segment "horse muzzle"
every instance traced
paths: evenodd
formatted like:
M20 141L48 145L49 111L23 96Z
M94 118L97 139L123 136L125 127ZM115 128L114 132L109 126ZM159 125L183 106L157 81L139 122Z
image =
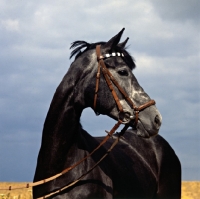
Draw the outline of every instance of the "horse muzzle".
M157 135L160 129L162 122L162 117L161 115L155 106L151 106L144 110L139 113L139 116L137 125L135 126L136 132L137 135L141 137L148 138Z
M153 105L139 112L140 111L137 112L133 110L133 112L129 110L125 109L124 109L118 113L118 120L119 120L124 124L128 124L136 130L136 134L140 137L149 138L149 137L157 135L159 131L162 122L162 118L161 115L155 106Z

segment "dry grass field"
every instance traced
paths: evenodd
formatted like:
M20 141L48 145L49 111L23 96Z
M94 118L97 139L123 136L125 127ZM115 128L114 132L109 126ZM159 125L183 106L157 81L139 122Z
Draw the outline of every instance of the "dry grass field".
M29 189L20 189L14 190L8 191L10 190L2 191L0 190L0 199L32 199L32 188L27 188ZM3 187L4 189L4 187L8 188L10 186L15 187L26 184L24 183L16 183L12 182L14 183L6 182L0 182L0 189Z
M200 199L200 182L182 182L182 195L181 199ZM32 199L32 192L31 188L27 188L29 189L23 189L8 191L1 191L0 189L0 199ZM17 186L24 185L24 183L13 183L4 182L0 183L0 188L2 187Z
M189 182L182 182L182 199L200 199L200 181L196 182L192 181L187 181Z

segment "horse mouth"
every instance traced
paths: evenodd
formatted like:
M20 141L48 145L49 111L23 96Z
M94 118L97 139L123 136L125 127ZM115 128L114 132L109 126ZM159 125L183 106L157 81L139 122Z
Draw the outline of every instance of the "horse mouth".
M151 130L147 130L143 124L140 120L139 118L137 125L135 126L134 124L133 126L131 125L135 133L138 137L147 138L149 138L158 134L158 130L156 131L151 132Z
M128 111L124 110L123 112L118 113L118 117L117 119L115 115L110 115L110 117L118 121L120 120L122 124L124 124L129 125L137 136L143 138L149 138L158 134L159 130L160 129L154 129L153 127L149 126L145 126L141 120L142 119L138 118L138 121L136 125L135 124L135 119L132 114Z

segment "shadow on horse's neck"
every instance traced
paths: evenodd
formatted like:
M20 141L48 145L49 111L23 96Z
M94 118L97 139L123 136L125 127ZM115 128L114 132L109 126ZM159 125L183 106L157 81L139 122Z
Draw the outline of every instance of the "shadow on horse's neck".
M41 170L45 169L47 172L43 177L47 177L58 172L62 170L66 160L67 154L69 150L77 141L79 137L82 128L80 122L79 122L82 111L81 108L75 108L74 104L75 98L74 94L73 89L75 83L70 80L69 77L71 75L66 75L58 87L55 93L48 112L44 125L42 139L42 143L38 159L40 158L43 169L39 169Z

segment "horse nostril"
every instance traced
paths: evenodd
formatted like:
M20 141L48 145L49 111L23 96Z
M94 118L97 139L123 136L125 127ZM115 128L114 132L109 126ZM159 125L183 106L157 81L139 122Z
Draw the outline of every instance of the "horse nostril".
M161 121L159 115L156 115L155 119L154 120L154 121L157 125L159 128L161 124Z

